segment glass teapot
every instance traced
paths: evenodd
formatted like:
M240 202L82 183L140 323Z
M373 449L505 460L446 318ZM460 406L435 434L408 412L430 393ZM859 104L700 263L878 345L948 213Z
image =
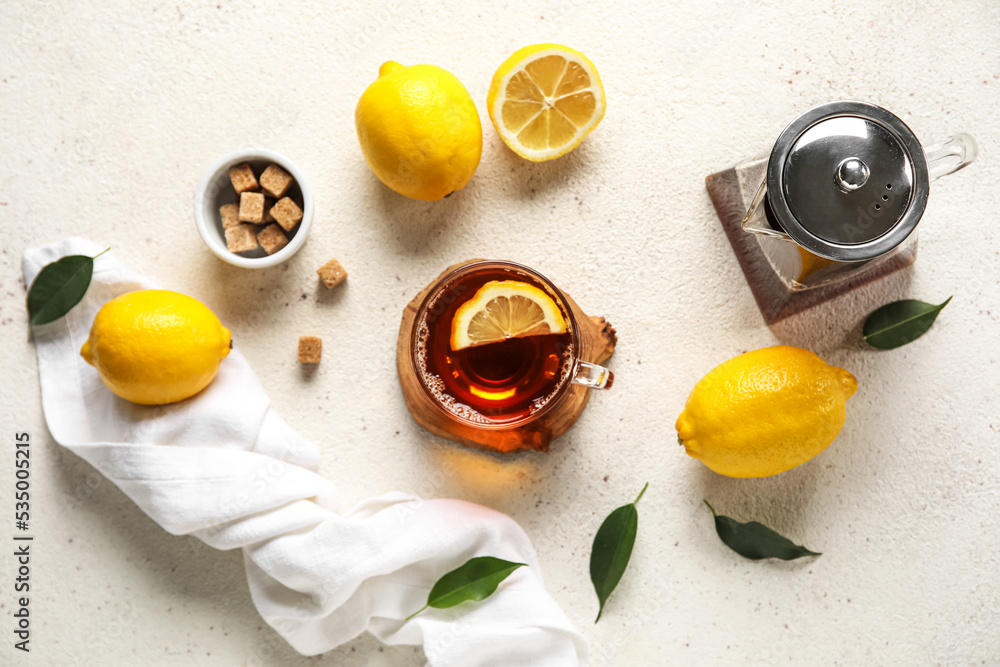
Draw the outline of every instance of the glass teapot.
M915 242L914 231L926 207L930 182L974 162L978 152L976 141L969 134L958 134L925 149L901 119L881 107L858 101L834 101L807 110L784 129L773 146L766 164L766 174L741 223L744 231L758 235L759 245L783 284L793 293L845 280L889 258Z

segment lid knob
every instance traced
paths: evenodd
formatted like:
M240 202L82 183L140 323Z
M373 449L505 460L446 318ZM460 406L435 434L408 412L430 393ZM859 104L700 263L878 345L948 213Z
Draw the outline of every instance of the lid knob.
M870 176L870 171L868 166L860 159L856 157L853 157L842 160L835 171L835 182L840 189L845 192L851 192L859 189L866 184Z

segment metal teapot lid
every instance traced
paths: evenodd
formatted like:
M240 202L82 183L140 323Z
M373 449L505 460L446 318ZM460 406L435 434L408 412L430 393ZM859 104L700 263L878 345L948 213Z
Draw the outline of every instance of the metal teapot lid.
M925 209L928 192L928 171L923 149L912 131L896 116L881 107L857 101L836 101L817 106L799 116L779 136L771 152L767 172L767 198L778 223L795 242L819 256L838 261L863 261L882 255L902 243L915 228Z

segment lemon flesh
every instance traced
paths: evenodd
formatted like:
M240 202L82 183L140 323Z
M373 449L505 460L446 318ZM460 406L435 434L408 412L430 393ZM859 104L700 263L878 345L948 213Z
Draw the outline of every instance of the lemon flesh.
M355 111L356 131L367 164L381 182L399 194L418 200L435 201L463 188L473 176L480 161L482 149L482 126L474 102L460 81L448 71L434 65L416 65L405 67L390 60L380 68L379 77L362 94Z
M596 68L581 52L556 44L540 44L522 48L509 57L498 69L492 80L487 100L490 118L501 139L517 154L531 161L544 161L564 155L578 146L603 118L606 100L604 90Z
M746 478L776 475L806 462L826 449L841 431L846 419L846 402L857 390L857 380L848 371L827 364L813 352L792 346L775 346L745 353L717 366L695 385L676 424L678 435L688 454L718 473L732 477Z
M797 278L797 282L802 283L810 276L820 270L835 262L826 258L820 257L799 246L796 246L799 252L801 261L801 269Z
M470 300L459 307L452 320L451 347L455 351L471 347L521 337L566 333L566 322L555 301L541 289L521 281L490 281L483 285Z
M122 295L106 303L97 313L88 338L81 350L81 357L98 370L104 384L116 395L131 402L147 405L168 404L188 398L203 390L214 378L222 360L230 353L231 335L209 308L194 298L167 290L142 290Z

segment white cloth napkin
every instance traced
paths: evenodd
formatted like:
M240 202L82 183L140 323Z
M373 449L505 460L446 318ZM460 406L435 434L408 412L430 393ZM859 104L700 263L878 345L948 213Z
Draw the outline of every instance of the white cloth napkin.
M127 270L108 253L97 259L93 280L84 300L61 320L34 328L44 414L53 439L88 461L127 494L149 516L171 534L193 534L217 549L243 549L248 584L260 615L298 651L309 656L333 649L367 630L387 644L422 645L429 664L442 667L587 665L586 642L545 589L535 554L526 533L510 518L488 508L456 500L425 500L398 492L366 500L344 514L336 513L336 486L316 472L320 459L317 447L299 436L269 406L269 400L245 358L234 348L209 387L192 399L159 408L135 405L115 397L78 353L99 307L121 293L156 286ZM444 573L481 554L529 564L513 573L490 599L445 610L428 609L407 623L403 619L424 605L431 586ZM74 238L27 251L22 264L28 286L43 266L67 254L97 255L103 247Z

